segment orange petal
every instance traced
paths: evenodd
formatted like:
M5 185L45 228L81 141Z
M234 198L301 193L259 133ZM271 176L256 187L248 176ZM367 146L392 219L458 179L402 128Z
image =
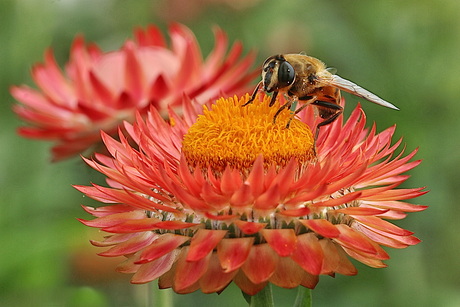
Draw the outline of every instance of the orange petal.
M302 282L305 272L301 267L289 257L280 257L277 267L273 275L272 275L268 281L280 287L290 289L298 286Z
M330 210L336 213L341 213L351 215L371 215L373 216L383 214L390 210L388 209L367 208L365 207L346 207L348 208L343 208L335 210Z
M304 207L302 208L287 210L280 212L280 214L287 216L295 217L299 217L307 215L311 212L311 209L308 207Z
M163 289L172 288L174 283L174 278L177 265L177 261L173 263L173 264L169 271L168 271L164 274L158 279L158 285L159 289Z
M199 229L194 235L191 241L190 248L187 256L185 261L197 261L201 259L210 253L224 237L228 231L224 230L219 230Z
M216 253L212 253L211 258L208 265L208 268L205 274L200 278L199 283L202 293L209 293L220 292L224 290L232 280L235 275L236 275L238 271L233 271L229 273L225 272L224 271L221 266L219 260Z
M251 235L256 233L260 231L262 229L266 227L267 223L248 222L240 220L236 220L234 223L243 233L247 235Z
M229 201L233 208L234 207L244 207L248 204L253 202L254 198L252 194L250 186L248 184L244 184L240 186L240 187L231 197Z
M141 264L149 262L161 257L168 253L169 253L184 243L191 239L187 236L177 235L170 233L163 234L142 251L140 258L136 263Z
M275 185L271 187L258 197L256 199L254 203L254 208L260 210L271 210L277 207L279 203L280 197L279 189L277 185Z
M330 222L324 219L309 219L307 220L300 220L301 223L306 227L321 235L322 236L329 238L334 238L339 236L340 235L340 231Z
M243 183L240 173L237 169L226 168L223 173L222 175L220 187L221 191L226 195L232 195L238 190L239 190Z
M327 274L331 275L335 272L345 275L357 275L357 270L347 257L346 254L340 246L338 246L329 239L321 239L319 242L323 250L324 258L321 274Z
M270 244L259 244L252 247L248 257L246 261L241 268L247 277L251 282L255 284L259 284L264 282L268 280L274 272L278 263L279 257L269 245Z
M186 293L185 291L189 288L193 286L203 275L207 271L209 261L211 257L211 253L209 253L204 257L197 261L187 261L186 258L188 253L189 247L184 247L177 261L176 269L174 277L173 286L175 292L180 293Z
M170 252L155 260L145 264L141 265L138 270L131 279L131 283L136 284L144 283L149 282L158 278L168 271L169 271L175 260L177 255L179 254L179 250L175 250Z
M295 233L293 229L262 229L260 232L272 248L277 252L279 256L284 257L291 255L294 251L296 247L297 242L297 238Z
M314 275L319 275L321 272L324 257L322 248L316 235L312 233L308 233L297 236L297 248L291 256L292 259L297 263L306 271Z
M219 245L217 247L217 254L220 261L221 266L224 272L230 272L234 271L243 265L247 258L253 245L254 241L254 237L247 237L243 238L225 239L220 241Z
M248 177L246 182L248 182L251 189L252 194L254 198L258 198L264 191L265 190L264 183L264 170L263 159L262 155L259 155L256 159L254 163L251 171Z
M301 285L305 287L310 289L314 289L319 281L319 276L310 274L307 272L305 272L304 276L301 282Z
M268 283L268 281L257 284L253 283L244 273L243 271L239 270L237 275L235 276L234 281L237 286L245 293L252 296L256 294L264 288Z
M137 271L140 267L140 265L133 263L135 262L139 259L138 258L139 253L127 257L127 259L121 263L117 265L116 270L117 272L131 274L136 273Z
M380 260L370 257L370 256L363 253L359 253L358 251L350 249L343 247L343 248L347 254L351 256L353 258L371 267L376 268L383 268L388 266Z

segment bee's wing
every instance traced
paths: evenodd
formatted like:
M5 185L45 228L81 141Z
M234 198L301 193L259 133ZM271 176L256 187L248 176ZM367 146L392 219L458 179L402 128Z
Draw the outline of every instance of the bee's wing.
M369 101L380 105L386 107L397 110L400 110L396 106L384 100L372 93L356 84L348 80L344 79L337 75L331 75L326 82L330 85L334 86L338 88L354 95L365 99Z

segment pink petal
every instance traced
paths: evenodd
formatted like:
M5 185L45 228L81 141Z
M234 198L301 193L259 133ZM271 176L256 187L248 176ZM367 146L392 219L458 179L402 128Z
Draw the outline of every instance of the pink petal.
M149 282L158 278L170 270L176 258L178 251L174 250L151 262L141 265L138 270L131 279L131 283L136 284L140 284Z
M135 253L140 250L148 246L156 239L157 239L158 235L152 232L144 232L139 235L132 238L122 243L118 244L106 251L98 254L101 256L116 257L116 256L127 255Z
M139 257L139 259L135 264L143 264L154 260L164 256L166 254L171 252L189 240L191 238L187 236L178 235L170 233L161 234L161 235L147 247L143 250Z

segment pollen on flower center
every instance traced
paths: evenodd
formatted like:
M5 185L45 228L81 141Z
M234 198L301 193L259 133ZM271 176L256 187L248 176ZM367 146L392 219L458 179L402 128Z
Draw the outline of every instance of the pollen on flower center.
M287 129L286 124L293 115L288 109L281 112L273 124L273 119L278 107L268 107L270 96L264 96L263 101L256 100L252 104L242 107L250 98L248 94L239 99L235 97L218 99L211 109L204 107L204 112L190 128L184 137L182 151L189 165L194 166L210 167L216 171L222 171L228 166L241 170L250 168L259 155L263 156L265 166L273 165L284 166L293 158L297 159L300 163L308 161L315 157L313 133L306 124L294 118Z

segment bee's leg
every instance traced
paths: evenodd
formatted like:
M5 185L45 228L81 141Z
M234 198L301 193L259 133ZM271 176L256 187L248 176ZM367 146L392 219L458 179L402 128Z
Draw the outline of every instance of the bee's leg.
M290 108L292 104L292 100L289 100L279 108L275 114L273 118L273 124L277 123L276 122L276 119L277 117L284 109L289 108Z
M244 104L241 106L245 106L252 103L254 100L262 84L262 81L260 81L257 85L250 99Z
M269 107L272 107L274 104L276 100L278 94L277 90L276 92L273 92L269 105Z
M318 136L319 132L319 128L321 127L329 124L336 120L343 112L343 108L341 106L334 103L322 101L316 101L312 103L312 104L318 107L318 109L320 117L324 119L324 121L323 121L317 125L316 129L315 140Z
M299 98L298 101L302 101L304 103L301 107L294 111L286 126L286 128L289 128L292 120L295 116L308 106L315 98L316 100L316 96L306 96Z

